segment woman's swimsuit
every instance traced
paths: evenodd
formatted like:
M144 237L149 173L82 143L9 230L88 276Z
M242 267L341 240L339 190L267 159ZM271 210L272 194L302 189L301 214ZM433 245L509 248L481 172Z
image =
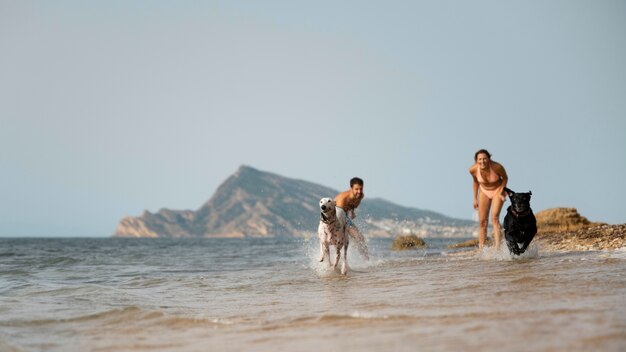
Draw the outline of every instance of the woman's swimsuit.
M499 187L491 190L486 189L484 185L487 183L492 184L502 179L500 177L490 166L489 171L489 175L487 181L483 179L479 167L476 172L477 179L479 183L480 191L484 194L490 199L493 199Z

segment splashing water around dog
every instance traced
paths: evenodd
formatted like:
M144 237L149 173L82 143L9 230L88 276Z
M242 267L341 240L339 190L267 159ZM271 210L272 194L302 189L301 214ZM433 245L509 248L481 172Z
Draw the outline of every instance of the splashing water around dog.
M525 259L534 259L539 257L539 245L536 243L531 243L528 247L526 251L520 255L515 255L510 252L506 244L502 243L499 250L495 248L495 246L485 247L477 254L481 260L494 260L507 261Z
M305 259L307 267L315 272L317 276L321 277L338 276L341 274L339 265L337 268L329 267L328 263L319 261L320 251L318 236L312 236L304 241L302 245L303 255ZM370 249L370 259L366 261L360 254L357 248L350 246L347 253L348 261L348 275L353 272L361 272L384 265L388 261L380 256L379 252L388 248L377 248L377 241L370 241L366 240L367 244ZM335 257L332 255L331 263L334 263Z

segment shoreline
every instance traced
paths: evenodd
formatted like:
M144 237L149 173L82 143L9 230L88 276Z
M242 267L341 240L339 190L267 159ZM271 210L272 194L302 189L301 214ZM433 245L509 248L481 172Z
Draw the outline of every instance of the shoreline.
M581 251L612 250L626 249L626 224L612 225L602 224L566 231L549 231L543 232L540 230L535 237L532 242L538 244L543 251L552 252L561 252L566 251L570 252ZM472 248L476 248L478 243L478 239L475 238L447 246L451 249ZM493 245L491 237L489 235L485 242L486 247Z

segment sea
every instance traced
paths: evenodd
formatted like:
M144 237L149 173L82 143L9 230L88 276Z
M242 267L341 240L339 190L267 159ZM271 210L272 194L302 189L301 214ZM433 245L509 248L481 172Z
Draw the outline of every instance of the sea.
M370 260L362 259L353 246L349 249L347 276L319 261L319 244L316 237L304 238L186 239L70 238L0 238L0 351L421 351L626 351L626 251L547 252L534 243L522 257L512 258L505 250L448 249L449 245L466 239L426 238L427 249L391 251L391 239L369 238Z

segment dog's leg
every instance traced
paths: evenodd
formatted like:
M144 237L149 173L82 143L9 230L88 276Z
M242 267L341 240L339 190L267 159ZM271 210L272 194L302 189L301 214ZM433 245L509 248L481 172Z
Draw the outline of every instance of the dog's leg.
M330 245L327 243L325 243L325 254L328 258L328 266L330 267L332 266L330 254Z
M333 267L335 270L339 262L341 253L341 249L342 247L340 243L337 243L336 248L336 258Z
M342 275L346 275L347 273L347 256L348 244L347 242L344 246L344 251L343 262L341 271Z
M532 235L531 235L524 243L521 249L520 248L520 253L524 253L529 245L533 239L536 233Z
M320 240L320 246L321 256L319 262L323 262L324 261L325 253L325 247L324 242L321 238Z
M521 254L517 242L513 241L515 240L511 241L507 240L506 242L510 253L513 254L517 255L519 256Z

